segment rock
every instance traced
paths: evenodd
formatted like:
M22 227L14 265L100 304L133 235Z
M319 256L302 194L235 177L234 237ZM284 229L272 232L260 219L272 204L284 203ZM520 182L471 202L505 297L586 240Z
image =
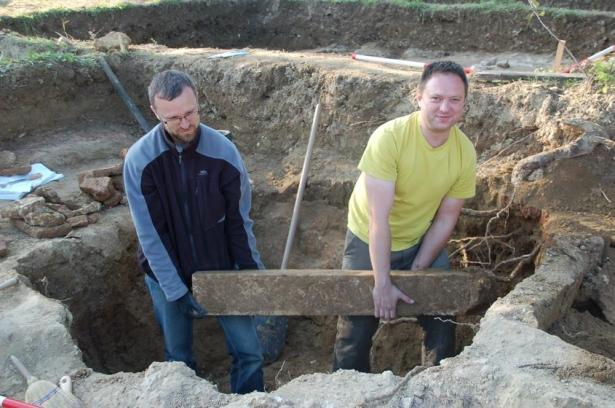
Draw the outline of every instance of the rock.
M34 195L30 195L16 202L19 207L19 211L20 215L24 216L28 212L37 207L43 206L46 202L44 198Z
M121 192L124 192L124 182L123 177L122 175L119 175L111 177L113 185L115 189Z
M60 204L62 203L60 198L58 194L53 187L49 186L40 186L33 191L33 194L37 195L44 198L47 202L51 203Z
M60 225L64 223L66 219L66 217L60 213L55 211L50 208L44 206L42 207L38 207L24 216L24 221L28 224L32 226L48 227L52 227Z
M57 226L51 227L42 227L32 226L28 224L22 220L13 220L13 225L25 233L35 238L48 238L63 237L67 235L72 229L69 223L65 223Z
M89 224L93 224L97 222L98 221L100 217L98 213L90 213L92 214L87 214L87 216Z
M128 151L128 148L122 148L119 153L119 157L123 160L125 157Z
M93 199L90 195L82 191L80 191L63 198L62 200L65 205L72 210L78 210L93 203L99 203Z
M72 228L78 228L87 226L89 223L88 216L86 215L81 215L65 219L67 223L71 225Z
M19 219L21 218L18 213L18 207L14 204L0 210L0 215L2 218L13 219Z
M123 173L123 165L124 164L121 163L114 165L103 168L97 169L92 170L94 177L115 176L121 176Z
M66 205L62 204L47 203L46 205L53 210L58 212L65 216L67 219L75 216L76 215L74 211L68 208Z
M104 201L104 205L108 207L113 207L117 205L121 202L123 195L119 192L114 190L114 191L111 197Z
M2 216L7 218L16 219L23 219L26 214L34 210L35 208L45 206L45 199L34 195L30 195L16 202L8 208L2 211Z
M92 201L92 202L84 206L83 206L76 210L73 210L73 215L71 216L85 215L98 212L102 210L102 205L100 202L96 201Z
M77 179L78 177L78 182L81 183L87 178L91 178L94 177L93 171L91 170L87 170L89 171L82 172L78 174Z
M124 52L128 50L131 40L125 33L112 31L102 37L95 39L94 44L94 48L98 51L106 52L111 51L120 51Z
M78 175L78 179L81 184L85 178L92 177L102 177L121 176L123 172L123 167L122 163L120 163L115 165L102 168L89 170L85 172L83 172Z
M116 191L113 186L111 178L107 177L85 177L79 184L80 189L93 197L97 201L103 202L109 199L113 196Z
M24 175L30 173L31 169L31 166L27 165L29 166L10 167L6 168L1 168L0 166L0 176Z
M0 168L4 168L14 166L14 165L16 161L16 155L12 151L4 150L0 152Z
M0 257L3 257L7 255L8 251L7 243L4 237L0 236Z

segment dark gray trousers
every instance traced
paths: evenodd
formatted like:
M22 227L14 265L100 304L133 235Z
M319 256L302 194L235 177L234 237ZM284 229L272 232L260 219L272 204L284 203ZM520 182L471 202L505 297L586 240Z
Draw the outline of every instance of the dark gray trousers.
M370 372L369 356L372 343L372 338L378 328L379 320L372 316L339 316L334 351L333 370L344 369L352 369L363 372ZM418 322L425 332L425 336L423 344L423 365L434 365L439 363L441 359L453 356L455 352L455 329L454 324L435 319L436 316L418 316ZM342 268L348 270L372 270L368 245L358 238L351 232L347 230ZM420 247L420 243L412 247L401 251L391 251L391 270L409 270ZM431 265L432 268L449 269L448 252L444 248ZM443 320L451 319L451 316L437 316ZM412 298L412 292L408 295Z

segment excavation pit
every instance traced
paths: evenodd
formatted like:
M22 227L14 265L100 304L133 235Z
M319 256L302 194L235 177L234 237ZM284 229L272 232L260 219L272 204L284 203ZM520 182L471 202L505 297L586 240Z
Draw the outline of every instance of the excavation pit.
M2 69L0 95L4 129L0 150L11 150L23 162L41 162L66 177L52 186L63 199L84 202L77 180L78 173L120 163L119 150L131 145L142 133L95 61L86 59L92 51L87 32L93 26L100 30L123 29L137 42L128 52L110 53L106 58L148 120L153 123L144 91L154 72L171 67L188 71L197 79L203 123L231 131L253 180L253 209L257 244L266 266L277 269L280 265L315 103L324 105L298 231L289 268L335 269L341 266L347 202L357 175L356 165L370 134L380 123L417 109L411 95L418 82L419 72L349 60L347 53L360 49L399 59L410 48L431 48L426 39L417 38L416 43L385 42L393 33L362 37L343 24L333 33L330 20L345 22L351 16L367 22L379 15L406 21L411 16L390 5L374 7L299 4L295 10L290 2L263 2L257 11L252 2L242 2L233 13L228 7L212 8L205 2L104 11L94 16L89 12L51 13L29 27L27 32L55 38L60 15L71 20L65 31L75 40L74 51L82 60L34 60ZM493 272L496 282L492 299L502 298L543 265L556 236L594 236L603 239L604 249L597 264L608 280L613 275L611 242L615 238L612 201L615 196L613 149L599 144L587 156L553 161L514 186L509 177L521 159L572 142L584 132L564 122L577 116L603 127L606 137L614 137L613 95L597 93L588 83L490 82L472 81L465 119L461 126L475 144L479 158L477 196L467 202L449 247L454 268L479 267ZM69 332L81 352L83 364L99 374L144 373L153 361L162 361L162 339L154 322L149 297L135 263L136 239L126 204L103 210L97 223L73 231L68 238L36 240L15 229L6 219L1 219L2 234L8 238L9 256L2 261L3 270L24 275L39 294L61 301L73 314ZM284 355L265 369L267 391L275 391L303 374L330 373L336 318L307 316L291 318ZM611 302L595 287L584 282L571 310L564 305L551 324L541 328L591 352L613 359L609 351L612 337ZM410 319L381 327L373 342L372 365L375 374L389 370L402 377L420 363L421 329ZM228 361L221 331L212 317L196 324L195 351L199 367L198 374L228 393ZM457 319L457 350L464 356L483 346L484 335L472 344L483 317L488 330L491 326L487 304ZM208 25L208 31L185 30L178 35L135 27L129 21L159 21L164 13L172 19L190 12L190 6L199 8L192 26ZM468 64L486 59L486 49L463 48L461 40L418 52L424 59L466 57ZM0 41L16 58L49 43L3 31ZM545 53L528 61L548 63L549 48L538 40L526 47L522 39L503 51ZM237 16L251 16L251 23L239 29L237 38L223 30ZM250 46L248 56L220 59L207 59L230 48ZM451 13L421 15L423 27L436 26ZM605 330L596 335L577 321L596 319ZM0 25L25 33L18 20L1 20ZM6 380L6 390L24 390L15 380ZM80 395L84 400L96 401L94 391ZM476 390L476 401L493 402ZM464 21L464 9L452 24ZM293 31L291 40L281 33ZM312 20L300 19L309 12Z
M137 372L145 370L152 361L162 361L162 340L152 314L150 300L136 265L136 238L127 207L119 206L102 212L98 222L82 230L75 230L70 239L41 241L26 238L14 230L14 240L28 249L28 256L20 256L15 270L29 279L38 291L67 305L73 316L71 332L83 354L83 360L87 366L100 373ZM77 190L77 173L119 162L117 152L138 137L132 128L122 123L96 123L80 128L70 126L47 130L36 139L23 136L18 145L8 144L8 148L36 162L42 161L66 176L56 189L63 197L80 194ZM345 224L345 209L341 203L348 200L333 186L317 185L315 191L309 186L306 200L303 205L296 243L289 268L335 269L340 266ZM336 320L334 316L291 318L286 350L279 360L266 368L267 388L272 390L300 375L315 372L329 372ZM252 215L260 250L265 264L275 267L280 264L291 215L298 174L292 170L283 182L289 184L288 191L259 194L256 189ZM375 339L373 366L375 372L390 370L401 376L420 363L421 328L414 321L403 321L391 326L383 327ZM229 363L222 334L213 317L196 323L195 343L200 375L218 384L221 390L228 390L228 369ZM515 248L519 254L531 252L533 239L539 240L536 219L528 220L517 214L518 210L510 210L511 214L491 232L497 235L513 233L502 246L508 252L500 254L494 250L493 264L510 255L510 248ZM462 317L458 332L458 351L470 343L481 314L488 305L476 314ZM464 237L482 233L488 219L463 216L457 236ZM316 163L313 167L313 180L322 177L320 184L326 183L331 170ZM506 293L512 284L498 283L495 298ZM290 123L285 125L290 133L305 132ZM452 259L455 267L464 268L459 254ZM267 176L252 171L252 177L257 180ZM510 272L511 268L501 268L502 277ZM478 249L469 249L467 253L480 255ZM349 178L341 184L350 185L355 181ZM523 276L531 273L531 262ZM244 153L248 162L252 156ZM451 253L457 248L451 244ZM242 142L236 134L237 144Z

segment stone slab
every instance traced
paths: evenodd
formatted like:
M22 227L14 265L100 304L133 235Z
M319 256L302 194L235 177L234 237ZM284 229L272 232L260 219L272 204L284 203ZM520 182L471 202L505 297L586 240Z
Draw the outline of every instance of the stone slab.
M27 165L29 166L12 167L6 168L1 168L0 171L0 176L4 176L23 175L28 174L31 170L31 166Z
M270 270L262 271L247 270L243 271L214 271L198 272L193 275L193 294L211 315L284 315L288 316L303 315L307 316L330 315L373 315L372 289L373 285L373 273L369 271L325 270ZM447 271L431 269L422 271L392 271L391 276L397 286L415 300L413 306L400 302L397 309L398 316L410 316L438 314L447 315L462 314L480 305L491 301L492 280L485 272Z
M70 231L71 233L72 228L69 223L64 223L60 225L51 227L42 227L32 226L21 220L12 220L15 227L32 237L40 239L43 238L51 238L62 237L66 236Z

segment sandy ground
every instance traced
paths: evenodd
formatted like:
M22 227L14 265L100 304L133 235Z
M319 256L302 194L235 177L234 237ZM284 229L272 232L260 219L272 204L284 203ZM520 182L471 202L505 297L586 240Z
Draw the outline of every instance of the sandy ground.
M138 52L110 58L113 65L137 96L145 86L147 73L173 65L206 74L199 84L212 100L203 103L204 117L220 128L232 129L254 177L256 232L268 264L277 266L287 228L293 195L298 178L315 89L321 89L328 108L323 117L322 140L315 153L311 183L293 266L331 268L339 264L347 195L356 175L354 166L370 132L387 118L413 110L406 82L416 83L416 73L374 64L350 62L347 55L302 52L292 53L255 49L246 59L212 62L203 57L221 50L205 49L174 49L151 45L134 47ZM476 209L503 208L512 194L507 176L522 157L559 147L578 137L580 133L563 124L567 118L581 117L602 125L611 136L615 127L613 95L601 95L588 85L559 86L551 83L523 82L493 84L473 82L468 112L463 126L480 152L479 197L467 205ZM581 231L595 233L612 240L615 235L615 187L613 172L614 150L600 145L590 156L554 162L518 189L512 214L496 226L499 234L519 230L512 240L495 244L491 265L511 256L510 247L525 254L544 232L564 234ZM82 80L89 75L88 91L101 116L123 109L99 72L45 71L22 77L15 74L15 94L19 92L26 107L36 107L42 125L58 115L52 106L41 108L49 98L64 96L75 113L61 119L72 124L48 129L41 140L36 130L25 131L23 140L14 139L5 146L23 157L44 161L67 176L58 189L62 194L77 193L76 173L116 161L119 150L140 135L127 117L75 126L81 106L70 98L83 92L76 80L62 80L62 74ZM109 373L128 367L142 370L152 359L161 339L152 337L155 328L144 303L129 312L116 304L104 304L99 311L83 310L75 321L77 339L90 348L88 358ZM286 354L266 372L268 387L275 388L302 374L329 370L334 319L304 319L294 320ZM468 66L484 61L527 61L526 70L549 64L549 55L427 52L416 50L416 58L455 58ZM206 355L209 368L200 373L226 390L227 359L219 332L212 321L202 325L203 332L214 333L215 340L196 351ZM0 13L13 15L46 7L110 6L120 2L103 1L25 2L0 0ZM112 324L128 328L132 312L142 320L130 339L114 343L108 326L99 325L95 334L87 333L91 317L127 317ZM399 374L416 364L416 353L396 360L396 349L377 341L385 361L376 361L379 370L392 369ZM48 293L52 298L71 298L76 310L84 304L89 282L79 281L66 293ZM52 95L40 100L33 94L20 94L31 78L45 81ZM11 249L27 250L32 241L3 222L3 233L10 228ZM386 337L408 347L408 337L419 339L417 327L409 325ZM484 234L484 224L461 219L459 236ZM22 270L30 274L38 290L44 286L35 261L22 259ZM112 210L104 227L128 222L126 207ZM468 254L472 262L484 262L487 255L480 249ZM69 272L52 262L46 271L52 280L54 271ZM101 303L112 296L110 287L95 296ZM217 78L227 93L219 93L207 78ZM363 52L375 54L383 50L377 47L364 47ZM87 336L97 337L98 344L87 344ZM105 349L94 349L105 341L110 340ZM89 253L83 253L76 261L88 259ZM591 338L582 345L591 350ZM567 321L577 331L576 321ZM512 267L499 272L509 274Z

